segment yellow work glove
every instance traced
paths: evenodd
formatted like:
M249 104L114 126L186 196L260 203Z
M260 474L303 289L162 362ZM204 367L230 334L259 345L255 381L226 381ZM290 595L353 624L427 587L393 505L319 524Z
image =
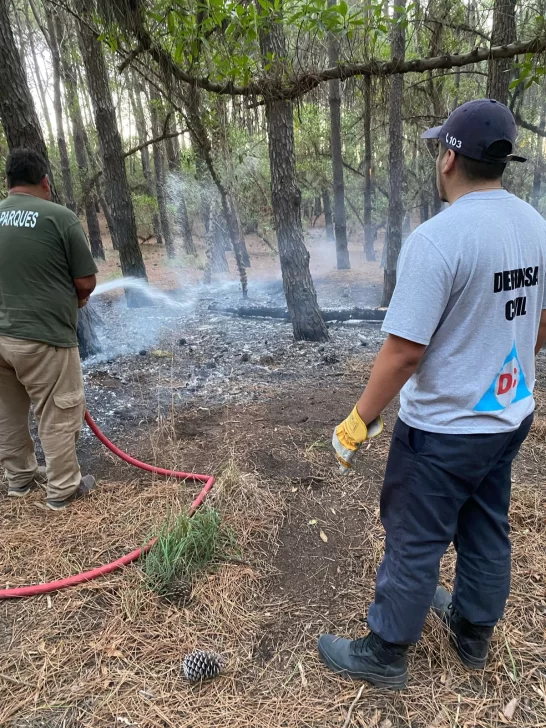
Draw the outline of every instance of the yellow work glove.
M347 472L352 466L352 461L356 453L362 444L369 439L378 436L383 430L383 422L380 415L367 426L361 418L355 406L348 418L335 428L332 440L332 444L343 472Z

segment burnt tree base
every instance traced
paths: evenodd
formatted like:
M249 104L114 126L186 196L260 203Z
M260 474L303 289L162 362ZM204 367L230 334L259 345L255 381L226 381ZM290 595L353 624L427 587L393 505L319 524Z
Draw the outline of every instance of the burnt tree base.
M98 336L97 330L102 324L102 319L91 303L78 310L78 318L77 333L80 358L83 360L94 355L99 354L102 350Z

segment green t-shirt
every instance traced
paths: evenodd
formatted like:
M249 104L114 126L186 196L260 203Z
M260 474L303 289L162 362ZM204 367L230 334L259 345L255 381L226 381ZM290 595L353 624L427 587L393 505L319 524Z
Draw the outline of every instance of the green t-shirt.
M78 305L73 279L95 274L97 269L88 246L86 236L76 215L66 207L29 195L15 193L0 202L0 335L38 341L61 347L77 346L77 327Z

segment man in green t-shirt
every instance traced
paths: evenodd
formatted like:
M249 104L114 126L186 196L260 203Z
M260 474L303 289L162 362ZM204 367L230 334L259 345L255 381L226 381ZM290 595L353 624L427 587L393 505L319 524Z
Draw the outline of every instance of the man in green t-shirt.
M35 151L21 148L11 151L6 162L7 198L0 203L0 463L7 473L8 496L21 497L27 495L35 484L46 480L46 505L53 510L62 510L74 500L86 494L96 486L93 476L82 477L75 450L85 411L83 384L77 341L77 308L85 305L96 284L97 269L90 252L85 234L76 215L68 209L52 202L46 160ZM38 467L28 425L28 415L32 402L46 461L46 471Z

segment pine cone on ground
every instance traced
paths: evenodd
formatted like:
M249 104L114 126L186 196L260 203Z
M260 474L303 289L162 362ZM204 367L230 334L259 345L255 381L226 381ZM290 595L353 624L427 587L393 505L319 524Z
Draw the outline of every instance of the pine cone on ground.
M164 591L163 598L168 602L180 606L185 606L191 598L192 592L192 587L190 582L181 580L173 583Z
M193 682L201 681L215 677L222 671L225 666L225 661L223 657L217 653L213 652L209 652L198 650L185 656L183 660L183 672L186 678Z

